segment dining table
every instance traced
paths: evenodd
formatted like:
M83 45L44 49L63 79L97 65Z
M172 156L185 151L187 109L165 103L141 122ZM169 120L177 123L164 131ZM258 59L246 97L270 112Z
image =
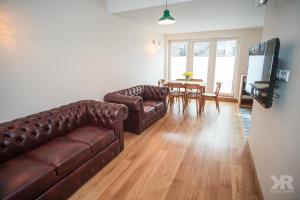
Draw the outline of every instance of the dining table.
M168 83L182 83L183 85L190 84L195 84L205 87L207 86L207 83L202 81L169 81L169 82L165 84L167 87Z
M179 80L175 80L173 81L168 81L168 82L164 84L164 86L169 87L168 83L179 83L183 84L184 87L186 85L189 84L199 85L203 87L202 93L206 93L205 92L207 86L207 83L202 81L189 81ZM203 100L204 100L202 96L201 101L201 107L202 109L203 104ZM183 91L186 92L186 91L187 90ZM201 113L201 109L200 110Z

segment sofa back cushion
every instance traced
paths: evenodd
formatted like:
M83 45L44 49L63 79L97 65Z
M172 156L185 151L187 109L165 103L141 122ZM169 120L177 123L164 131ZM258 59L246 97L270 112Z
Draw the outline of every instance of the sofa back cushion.
M166 101L166 97L168 93L168 88L166 87L160 87L149 85L144 85L144 89L143 98L145 100L155 100Z
M144 86L142 85L138 85L140 86L137 86L126 89L119 91L117 93L128 96L139 96L143 97L144 93Z
M56 137L61 136L73 130L86 124L87 122L86 102L77 102L64 106L47 111L25 117L1 124L0 125L0 162L5 161L15 156L26 152L43 144Z

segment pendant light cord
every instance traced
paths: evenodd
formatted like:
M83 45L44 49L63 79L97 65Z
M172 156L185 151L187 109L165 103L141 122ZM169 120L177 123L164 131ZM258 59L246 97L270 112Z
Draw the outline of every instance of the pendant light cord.
M166 11L168 9L167 6L167 0L166 1Z

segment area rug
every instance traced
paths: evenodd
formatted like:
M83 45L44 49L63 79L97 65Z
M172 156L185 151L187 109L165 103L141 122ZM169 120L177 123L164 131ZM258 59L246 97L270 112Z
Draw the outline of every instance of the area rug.
M241 108L240 109L240 113L243 129L245 139L247 139L249 135L250 131L251 123L252 110L251 109Z

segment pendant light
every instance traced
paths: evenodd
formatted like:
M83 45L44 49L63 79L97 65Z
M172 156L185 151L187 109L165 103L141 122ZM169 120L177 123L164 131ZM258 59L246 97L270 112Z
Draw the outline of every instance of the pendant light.
M176 23L175 19L170 15L170 12L167 7L168 3L167 5L167 0L166 1L166 10L165 8L163 16L159 19L158 24L163 25L167 25Z

